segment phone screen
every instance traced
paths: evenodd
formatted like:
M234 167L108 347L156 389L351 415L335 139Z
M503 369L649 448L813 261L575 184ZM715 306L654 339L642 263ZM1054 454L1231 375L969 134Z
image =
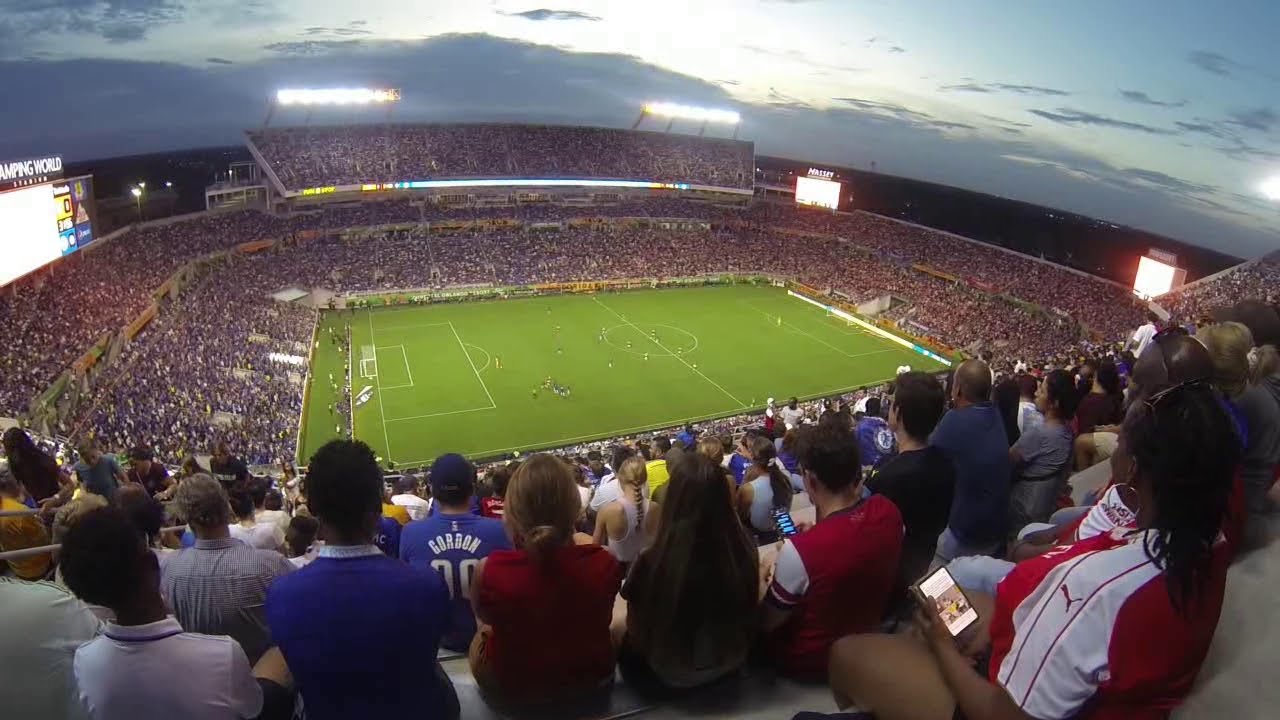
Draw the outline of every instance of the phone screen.
M941 567L917 585L920 592L933 604L934 608L947 627L952 636L957 636L979 618L977 612L945 567Z
M793 536L797 533L797 529L792 518L787 510L776 506L772 511L776 526L779 532L785 537Z

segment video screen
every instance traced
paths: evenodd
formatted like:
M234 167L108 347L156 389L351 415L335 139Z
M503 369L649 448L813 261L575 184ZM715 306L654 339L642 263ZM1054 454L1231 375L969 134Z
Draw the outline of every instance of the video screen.
M22 188L0 193L0 286L6 285L63 256L77 251L94 240L92 183L90 177L80 177Z
M1170 291L1173 287L1178 268L1168 264L1144 256L1140 258L1134 284L1134 292L1142 298L1154 298Z
M796 181L795 200L797 204L816 206L832 209L838 209L841 191L841 183L802 176L798 176Z

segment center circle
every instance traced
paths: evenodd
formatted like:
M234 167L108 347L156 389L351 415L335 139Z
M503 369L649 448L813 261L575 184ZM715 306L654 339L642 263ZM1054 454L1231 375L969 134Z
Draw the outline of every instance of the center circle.
M686 355L697 349L699 341L696 335L678 327L666 324L641 322L620 324L607 328L604 333L606 342L615 348L636 355L649 355L653 357L673 357L677 355L672 350L680 349ZM641 340L637 341L629 348L613 339L612 334L623 327L640 331L645 337ZM692 345L673 344L670 338L664 338L662 330L674 331L691 341ZM657 331L658 343L653 342L650 331Z

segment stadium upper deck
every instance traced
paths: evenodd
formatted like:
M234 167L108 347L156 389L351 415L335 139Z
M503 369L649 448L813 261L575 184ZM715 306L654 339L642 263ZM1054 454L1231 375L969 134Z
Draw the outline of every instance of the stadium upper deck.
M247 132L246 140L252 150L288 191L322 187L459 178L622 179L740 189L752 189L754 176L754 146L748 141L642 131L588 127L491 124L399 124L274 128Z

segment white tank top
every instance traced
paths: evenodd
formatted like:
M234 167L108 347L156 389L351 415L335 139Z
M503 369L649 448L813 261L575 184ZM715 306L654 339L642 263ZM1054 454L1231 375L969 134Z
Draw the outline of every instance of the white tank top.
M621 563L633 563L645 547L648 539L642 527L638 527L638 509L632 502L617 501L622 507L626 521L626 531L621 539L608 538L607 549ZM650 509L648 499L643 499L646 514Z
M749 484L752 489L752 500L749 512L751 524L757 532L773 532L776 528L772 514L773 498L773 492L769 474L764 474L752 480Z

